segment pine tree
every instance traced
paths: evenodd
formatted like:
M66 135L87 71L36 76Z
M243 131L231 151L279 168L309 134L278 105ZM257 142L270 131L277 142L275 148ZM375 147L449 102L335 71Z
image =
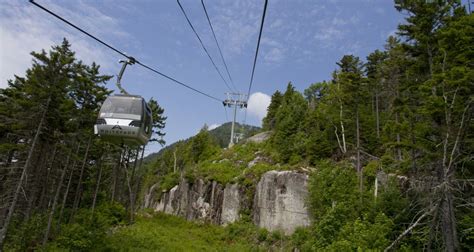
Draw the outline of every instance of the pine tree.
M272 95L270 104L268 108L267 107L267 112L266 116L263 120L262 124L262 128L265 130L271 130L274 128L275 124L275 116L279 107L280 107L282 99L282 95L278 90Z

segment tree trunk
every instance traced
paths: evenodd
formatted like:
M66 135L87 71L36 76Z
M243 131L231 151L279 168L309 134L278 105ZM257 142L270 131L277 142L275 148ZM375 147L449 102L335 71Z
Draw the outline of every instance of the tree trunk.
M57 225L58 230L60 230L60 227L62 219L65 206L68 194L69 194L69 190L71 185L72 179L77 161L78 160L74 160L74 162L72 166L65 193L64 193L63 197ZM78 144L77 149L75 154L76 158L79 152L80 148L80 144Z
M120 155L118 161L118 162L115 167L114 165L113 172L113 176L112 191L111 200L113 203L116 199L116 196L118 188L119 181L119 171L122 164L122 157L124 152L121 149Z
M8 213L4 222L2 229L0 229L0 250L3 250L4 242L8 229L11 220L13 216L21 189L24 181L27 176L27 170L30 165L32 157L42 129L45 122L46 115L49 108L50 100L51 102L51 97L48 98L46 105L36 131L32 144L28 153L28 156L22 171L22 173L14 193L13 200L9 208Z
M397 129L396 137L397 145L396 152L397 150L397 157L398 161L401 161L402 159L402 154L400 146L401 142L401 140L399 128L399 113L397 112L396 111L395 116L396 124L398 128Z
M28 197L26 210L24 212L24 216L23 221L27 222L35 211L38 210L40 196L42 191L42 181L44 178L44 174L48 167L48 153L49 149L47 144L42 143L40 149L38 145L35 156L37 157L32 159L32 165L29 169L28 178L25 182L24 189Z
M345 137L345 130L342 118L343 108L343 107L341 102L340 109L340 121L342 137L343 147L343 153L345 154L347 151Z
M136 195L138 195L138 191L141 185L140 182L142 181L141 177L138 177L137 182L135 185L134 190L134 197L136 200ZM141 153L141 158L140 158L138 166L138 170L140 170L142 166L145 148L147 146L143 146Z
M63 169L58 183L53 202L53 204L50 210L48 218L47 228L46 228L42 243L43 247L47 242L49 237L49 235L51 228L52 222L59 197L64 178L67 171L68 166L70 159L71 153L72 155L71 150L66 160L66 164Z
M173 172L176 173L176 170L177 166L176 165L177 161L176 154L177 149L176 147L173 153L174 157L174 161Z
M134 165L132 170L131 179L130 177L131 187L129 188L130 208L131 214L130 219L131 217L131 221L133 224L134 218L135 202L136 194L134 193L135 181L135 174L138 161L138 157L140 152L140 147L138 147L136 151L137 152L135 156Z
M89 138L84 156L82 164L80 173L79 180L76 187L75 195L72 212L70 218L70 220L72 220L79 205L80 200L81 196L82 188L82 181L85 167L89 151L91 142L91 137L89 137Z
M100 186L101 179L102 175L103 164L102 163L102 157L101 157L98 164L99 168L98 175L96 182L96 186L93 197L93 200L91 212L92 212L91 217L93 216L96 204L97 197Z
M380 127L379 110L379 100L378 93L376 90L375 97L375 106L376 122L376 129L377 137L379 140L380 136Z
M46 194L49 194L50 190L48 184L49 180L56 156L57 152L57 144L54 144L53 154L52 155L50 163L47 168L47 173L45 178L43 182L41 195L40 196L39 204L40 208L47 208L47 206L45 206L45 202Z
M412 146L411 149L412 167L412 173L415 174L417 173L416 153L416 141L415 130L414 126L415 122L414 123L415 118L412 118L410 123L411 133L411 142Z
M129 195L129 206L130 222L131 224L133 221L133 199L132 192L131 179L128 173L127 168L126 162L123 167L124 169L125 174L126 178L127 187Z
M359 109L357 105L356 108L356 138L357 158L357 171L359 175L359 186L360 196L362 200L363 181L363 177L361 164L360 157L360 134L359 115Z
M456 219L454 213L453 198L452 194L450 190L444 189L447 190L443 194L444 199L442 200L440 209L441 211L441 221L442 227L441 229L446 251L450 252L459 251L459 245L456 227Z

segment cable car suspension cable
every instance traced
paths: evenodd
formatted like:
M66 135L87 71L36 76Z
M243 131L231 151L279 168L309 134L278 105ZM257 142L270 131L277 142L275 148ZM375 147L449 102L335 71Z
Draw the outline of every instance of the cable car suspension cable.
M235 92L236 90L231 88L216 65L214 61L209 53L207 49L204 45L203 42L192 24L186 13L179 0L177 0L177 2L188 23L195 35L199 41L201 45L201 46L207 55L215 69L218 73L221 78L224 82L224 83L230 91L234 91Z
M29 2L36 6L55 17L67 24L86 35L119 54L131 61L132 61L141 66L174 82L191 90L201 94L207 97L217 101L222 102L222 100L211 95L205 93L181 82L165 74L164 74L157 70L145 64L140 62L134 58L125 54L121 51L110 45L98 38L93 35L82 29L65 19L53 12L32 0L29 0Z
M204 2L204 0L201 0L201 3L203 8L211 30L215 41L217 46L222 60L226 70L228 76L234 89L237 90L237 89L235 86L227 65L222 53L222 51L219 44L217 39L211 22L206 8Z
M250 82L248 91L247 100L247 102L250 96L250 93L253 82L254 74L257 58L258 55L260 42L263 29L263 28L265 17L268 1L269 0L265 0L263 12L261 22L258 40L257 42L257 46L255 55L253 65Z

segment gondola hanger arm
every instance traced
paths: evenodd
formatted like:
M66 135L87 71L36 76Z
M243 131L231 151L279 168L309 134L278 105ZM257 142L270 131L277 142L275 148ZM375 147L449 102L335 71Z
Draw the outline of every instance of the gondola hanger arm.
M116 84L121 94L129 95L129 94L121 85L121 80L127 65L131 65L136 63L136 60L132 57L128 57L127 60L120 60L119 63L123 63L122 67L117 77L117 81Z

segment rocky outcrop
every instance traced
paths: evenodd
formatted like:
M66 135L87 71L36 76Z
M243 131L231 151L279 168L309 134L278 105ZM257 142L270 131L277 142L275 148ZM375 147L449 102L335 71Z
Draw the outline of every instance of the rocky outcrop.
M169 191L163 193L160 202L156 204L155 211L161 211L170 214L181 216L189 220L205 220L215 224L223 225L234 222L239 219L240 203L241 198L240 191L240 187L236 184L227 184L225 187L215 182L205 182L200 179L191 184L187 180L183 180Z
M260 143L265 141L266 140L270 137L271 131L265 131L267 132L262 132L255 135L246 139L245 141L248 142Z
M310 225L310 220L306 202L306 198L308 193L307 188L308 175L290 171L271 171L264 174L258 184L255 195L253 209L253 215L254 223L260 227L265 228L270 231L281 230L287 235L293 233L297 227L306 226Z
M149 188L144 197L143 203L143 207L146 208L155 208L155 206L153 204L156 197L157 191L159 187L158 183L154 184Z
M293 171L269 171L263 175L253 193L246 193L239 184L228 184L224 186L216 182L206 182L200 179L192 183L184 180L167 192L162 193L160 201L153 203L148 201L148 205L159 211L174 215L181 216L189 220L202 220L221 225L225 225L240 220L240 213L243 208L251 211L255 225L273 231L280 230L287 234L292 234L297 227L310 225L310 220L306 204L308 175ZM246 195L254 195L254 199L248 199Z

